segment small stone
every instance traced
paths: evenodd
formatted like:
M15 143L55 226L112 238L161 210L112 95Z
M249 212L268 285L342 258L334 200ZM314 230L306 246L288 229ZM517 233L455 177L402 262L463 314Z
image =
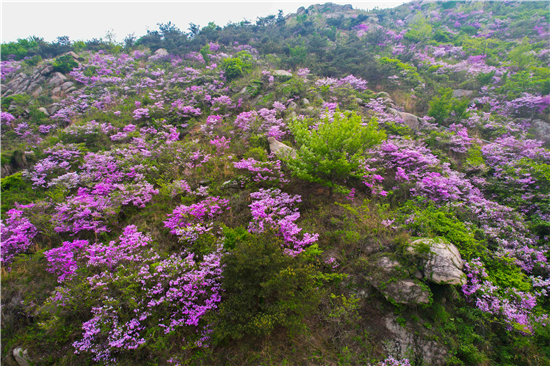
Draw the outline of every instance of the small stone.
M59 72L55 72L49 82L50 85L59 86L64 83L67 79L63 74Z
M307 98L303 98L302 101L303 104L305 105L309 105L310 103L310 102Z
M61 87L58 86L54 88L51 92L53 96L59 96L59 95L61 92Z
M54 69L52 65L48 65L43 69L42 69L40 73L45 76L51 74L49 73L53 72L53 68Z

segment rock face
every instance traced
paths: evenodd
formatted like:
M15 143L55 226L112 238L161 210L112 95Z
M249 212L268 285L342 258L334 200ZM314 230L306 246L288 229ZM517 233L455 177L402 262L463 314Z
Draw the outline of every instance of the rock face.
M471 90L459 89L455 89L457 90L453 90L453 97L458 98L466 97L470 97L473 95L473 91Z
M62 85L67 79L63 74L59 72L55 72L52 77L49 81L49 84L56 87Z
M292 148L278 141L274 138L269 136L268 141L270 145L270 149L273 154L274 152L276 156L280 158L289 157L296 158L297 155L295 149Z
M435 342L423 335L423 332L414 331L410 331L405 327L399 324L393 315L385 318L385 327L392 335L388 341L384 342L387 353L398 359L407 358L416 362L415 364L430 365L437 366L446 364L447 351Z
M23 73L20 73L16 76L7 84L2 84L2 96L5 97L11 95L21 94L26 93L31 94L35 97L42 93L42 89L39 84L45 81L47 77L53 70L53 66L49 65L43 65L35 70L32 75L27 75Z
M272 75L276 78L281 81L286 81L291 79L293 75L289 72L284 70L274 70L273 72L272 70Z
M428 258L424 264L424 277L430 281L439 284L464 285L466 282L466 276L462 271L463 263L459 252L456 246L443 240L433 239L419 239L411 243L408 250L413 253L417 253L420 247L429 248L430 252L427 256Z
M376 263L376 269L374 273L367 277L371 284L376 288L389 300L393 300L398 303L405 304L429 304L430 301L429 292L419 280L408 278L403 278L399 263L387 257L381 257Z

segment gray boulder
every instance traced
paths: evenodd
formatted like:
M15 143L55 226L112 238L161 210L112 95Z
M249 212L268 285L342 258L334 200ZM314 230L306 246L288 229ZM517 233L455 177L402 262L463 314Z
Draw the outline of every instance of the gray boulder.
M40 72L41 74L45 76L51 74L49 73L53 72L53 68L54 69L52 65L47 65L47 66L43 68Z
M550 142L550 123L545 122L541 119L537 119L532 122L532 129L533 127L535 137L539 140L541 140L546 142Z
M421 282L416 279L407 278L403 278L402 271L398 262L387 257L380 257L376 263L373 273L367 277L370 283L384 295L389 300L393 300L398 303L405 304L429 304L430 300L429 291Z
M408 249L411 253L419 253L419 248L430 249L424 264L424 277L430 281L439 284L464 285L466 282L466 275L462 272L463 264L461 256L456 246L442 239L432 239L426 238L413 241Z
M160 48L156 50L154 54L158 56L168 56L169 54L166 49Z
M73 83L69 81L66 82L60 85L62 91L64 91L73 86Z
M418 117L412 114L404 112L399 111L393 108L388 108L388 111L397 116L401 117L406 125L412 129L416 131L420 128L420 121Z
M270 145L270 149L271 153L275 153L276 156L280 158L290 157L295 158L297 157L296 150L278 141L274 138L269 136L268 141Z
M289 72L284 70L276 70L272 71L272 74L277 80L282 81L286 81L291 79L293 75Z
M55 86L59 86L64 83L67 79L63 74L59 72L55 72L49 82L50 85Z
M43 88L39 86L33 93L32 91L32 96L36 98L37 97L42 93L43 89Z
M15 348L13 351L13 355L16 361L19 366L29 366L30 364L30 358L28 355L28 351L23 349L19 347L20 348Z

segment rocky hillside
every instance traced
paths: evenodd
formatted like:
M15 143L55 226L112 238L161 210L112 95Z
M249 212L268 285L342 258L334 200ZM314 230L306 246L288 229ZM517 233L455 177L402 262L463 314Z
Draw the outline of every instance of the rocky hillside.
M547 6L536 2L412 2L393 9L365 11L328 3L237 24L195 26L184 32L169 22L139 38L128 36L123 44L101 39L72 42L65 36L50 44L36 37L2 45L1 163L2 363L8 365L249 365L550 365L550 253L550 55Z

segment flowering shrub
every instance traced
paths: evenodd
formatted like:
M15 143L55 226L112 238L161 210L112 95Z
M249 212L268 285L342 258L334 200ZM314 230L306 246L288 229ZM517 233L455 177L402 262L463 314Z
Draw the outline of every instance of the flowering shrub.
M261 233L268 229L274 229L283 239L285 247L285 253L292 256L300 254L305 248L318 240L319 234L313 234L305 233L301 239L297 236L303 230L294 223L300 216L298 209L293 206L301 201L301 197L297 195L293 197L276 189L260 189L260 192L251 193L250 197L255 200L250 206L253 219L248 226L251 233Z
M24 209L35 207L33 203L28 205L17 205L17 207L8 211L3 221L0 221L1 233L1 262L3 266L7 266L17 254L27 251L33 243L33 238L37 235L38 231L28 218L24 217Z
M198 203L189 206L183 205L176 208L172 213L168 215L169 220L164 221L165 227L171 229L170 233L179 236L179 241L185 241L192 243L198 239L199 235L209 232L213 227L213 222L216 217L223 213L224 209L229 211L228 200L217 197L210 197Z

